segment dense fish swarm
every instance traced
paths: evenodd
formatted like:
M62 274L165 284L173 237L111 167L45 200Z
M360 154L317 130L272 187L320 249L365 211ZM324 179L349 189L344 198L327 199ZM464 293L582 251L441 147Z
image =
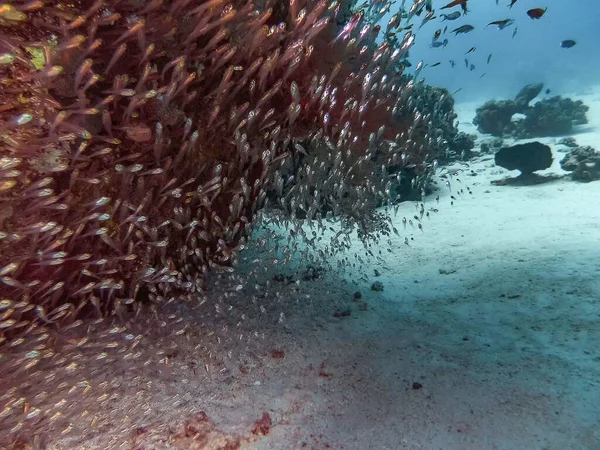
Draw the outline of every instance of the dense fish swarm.
M412 79L401 76L400 66L415 38L409 30L401 40L376 42L381 1L350 16L344 3L328 0L283 2L232 0L105 0L68 2L34 0L0 5L0 361L3 379L23 377L44 359L69 372L72 359L56 360L46 341L48 329L90 327L88 320L105 317L125 318L139 313L142 304L153 308L182 299L197 302L209 270L232 271L261 210L271 201L295 223L298 218L320 221L335 215L363 225L375 206L393 202L389 169L426 168L436 142L428 133L428 119L411 106ZM16 432L57 411L40 410L16 387L0 394L0 428ZM27 340L32 350L18 358L8 358ZM112 338L110 330L99 337L107 345ZM68 342L75 349L85 343Z

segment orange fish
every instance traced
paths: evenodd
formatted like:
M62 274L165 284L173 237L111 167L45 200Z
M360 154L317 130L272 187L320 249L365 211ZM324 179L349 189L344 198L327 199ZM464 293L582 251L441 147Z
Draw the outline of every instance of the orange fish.
M445 9L460 5L465 15L468 12L467 5L468 0L455 0L440 8L441 9Z
M544 9L540 8L535 8L527 11L527 15L532 19L539 19L544 15L547 10L547 8Z

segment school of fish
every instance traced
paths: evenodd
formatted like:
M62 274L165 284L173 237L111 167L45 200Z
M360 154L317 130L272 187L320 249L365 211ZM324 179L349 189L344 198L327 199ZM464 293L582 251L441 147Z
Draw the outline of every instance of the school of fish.
M404 71L419 27L434 21L457 23L452 40L475 29L459 22L469 14L469 0L455 0L441 7L439 18L431 0L369 0L351 10L345 0L173 0L83 0L67 3L56 0L20 0L0 5L0 321L0 415L0 447L22 440L40 444L35 429L64 434L78 427L100 429L102 420L90 416L83 399L109 407L122 385L105 376L114 360L144 358L153 351L140 351L146 330L155 327L174 337L189 339L199 329L177 313L159 321L160 309L175 305L210 306L212 318L236 313L227 295L214 299L207 290L207 276L215 273L235 281L235 293L254 289L234 271L256 225L272 210L267 220L289 226L289 242L278 265L290 260L298 242L314 243L317 237L302 226L308 221L321 230L328 229L328 220L339 216L354 226L367 225L377 205L392 205L400 200L392 191L390 172L409 167L421 175L413 180L415 190L437 165L432 149L441 142L428 116L421 113L412 94L422 69L442 65L418 63L410 77ZM332 253L349 248L349 231L326 251L319 250L314 257L327 266ZM169 364L169 351L155 353L142 365ZM447 28L435 32L431 47L448 46ZM533 20L540 20L548 10L536 7L526 13ZM489 23L501 30L515 22L504 18ZM122 324L149 314L149 320L129 327ZM427 213L422 203L415 221L423 232L420 220ZM384 27L379 21L395 8L399 9ZM563 40L562 48L575 46L574 40ZM480 50L466 46L465 56Z

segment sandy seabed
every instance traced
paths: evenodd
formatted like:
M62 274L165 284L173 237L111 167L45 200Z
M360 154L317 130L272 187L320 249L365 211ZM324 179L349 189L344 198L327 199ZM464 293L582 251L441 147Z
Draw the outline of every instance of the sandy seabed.
M426 209L440 209L423 218L423 230L402 227L401 217L412 218L418 212L412 202L402 203L395 220L402 237L391 236L391 252L383 251L383 262L374 262L366 280L357 276L329 274L281 295L301 295L287 300L301 304L309 295L317 306L306 321L296 318L276 329L251 358L219 376L155 382L155 403L166 405L171 398L183 398L190 417L203 410L212 430L202 443L167 444L165 437L187 420L180 411L167 408L148 417L145 426L127 440L95 434L86 443L64 440L65 448L221 448L241 437L231 448L254 450L278 449L519 450L600 450L600 182L576 183L566 177L533 186L493 185L491 181L517 175L494 166L492 154L470 160L468 168L457 163L458 175L452 178L450 191L440 179L439 205L433 196L427 199ZM590 107L588 124L573 135L579 144L600 148L600 88L580 96ZM476 104L457 105L461 131L477 133L471 121ZM557 163L568 149L553 138L540 140L553 146L555 164L542 174L566 175ZM381 282L384 291L370 290L373 282ZM333 313L347 310L349 314L334 318ZM354 291L361 291L361 299L353 300ZM403 236L414 237L406 246Z

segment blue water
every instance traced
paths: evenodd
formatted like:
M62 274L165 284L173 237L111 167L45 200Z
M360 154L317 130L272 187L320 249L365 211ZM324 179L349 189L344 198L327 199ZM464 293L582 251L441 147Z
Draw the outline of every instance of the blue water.
M519 0L512 8L508 8L509 0L500 0L497 6L495 0L469 0L469 14L454 21L442 21L440 14L461 10L460 6L444 10L438 9L447 4L448 0L432 0L437 17L418 29L425 14L413 19L417 39L410 53L411 71L420 60L430 65L441 61L441 66L424 68L421 74L429 84L445 87L452 92L461 89L456 95L457 102L483 100L495 97L512 97L523 85L541 81L557 95L581 92L587 86L598 84L600 80L600 54L597 49L600 42L600 0ZM446 37L450 43L444 48L430 48L431 40L436 29L443 29L448 24L448 32L440 37L440 42ZM526 15L527 10L540 7L549 9L540 20L532 20ZM488 23L509 18L514 19L514 24L502 30L494 26L485 27ZM475 31L455 36L450 31L464 24L474 25ZM383 31L391 15L397 12L402 1L397 1L388 15L381 20ZM569 49L560 48L560 43L566 39L574 39L578 44ZM477 67L472 71L465 67L464 58ZM464 54L474 45L477 50L469 55ZM457 67L451 68L449 61L454 59ZM488 66L485 61L491 52L492 58ZM406 8L410 7L412 0L406 0ZM515 27L519 28L516 35L512 37Z

